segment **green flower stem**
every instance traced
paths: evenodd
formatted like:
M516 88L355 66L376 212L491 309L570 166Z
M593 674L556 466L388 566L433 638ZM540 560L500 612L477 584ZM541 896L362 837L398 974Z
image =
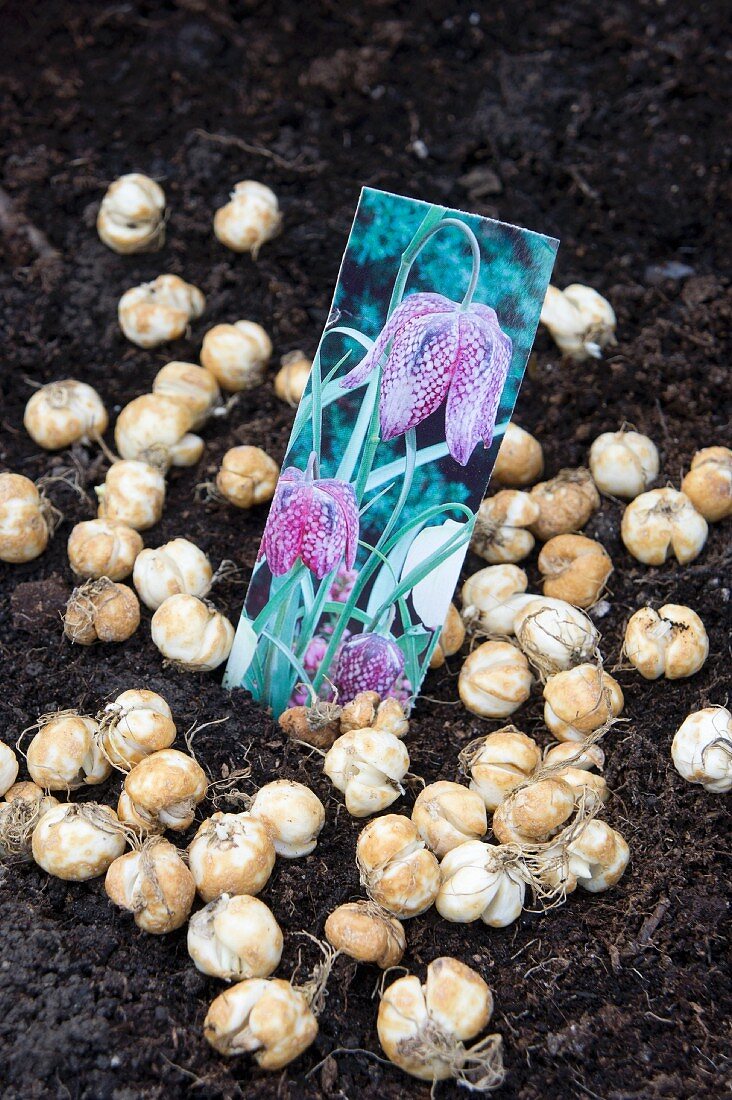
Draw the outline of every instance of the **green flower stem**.
M273 684L277 661L277 650L281 647L274 648L270 645L267 650L264 671L264 684L265 698L274 705L273 692ZM283 602L279 606L275 622L274 631L277 638L282 635L289 610L287 603ZM272 637L266 629L262 629L261 635L272 641Z
M372 471L367 482L366 491L370 492L395 479L403 474L409 460L409 455L386 464ZM415 469L431 463L447 456L449 451L446 443L440 443L422 449L416 452L415 461Z
M305 568L302 562L298 560L286 580L270 598L262 610L252 623L252 627L257 636L261 636L264 628L274 614L289 597L294 589L300 582L302 572Z
M416 445L416 431L412 428L405 433L405 466L400 494L393 511L377 543L377 549L384 545L398 521L411 491L416 463L417 450Z
M291 666L294 672L305 685L309 682L309 678L302 665L288 647L281 641L277 635L271 633L265 629L262 634L275 649L281 653L286 660Z
M403 530L397 532L380 551L367 547L372 552L360 571L348 600L344 605L340 617L336 623L323 660L313 680L315 691L319 689L334 657L344 632L361 595L376 569L384 562L389 552L408 531L423 524L436 517L446 510L457 510L465 515L472 533L473 513L463 504L435 505L413 519ZM392 598L384 603L393 602Z

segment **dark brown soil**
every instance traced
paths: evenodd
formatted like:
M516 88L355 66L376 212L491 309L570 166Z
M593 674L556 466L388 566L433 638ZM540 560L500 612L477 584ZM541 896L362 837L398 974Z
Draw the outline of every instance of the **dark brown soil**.
M29 4L12 0L0 6L5 62L0 79L4 160L0 227L7 264L1 278L2 348L0 465L34 477L73 463L87 489L100 479L105 460L83 449L56 459L38 451L21 427L32 383L74 376L93 382L114 409L144 390L167 359L195 359L206 327L244 315L267 325L279 355L299 345L312 352L322 327L361 182L491 214L561 237L557 282L587 281L608 295L619 313L619 344L604 362L569 368L542 336L519 403L518 420L542 438L549 472L584 461L594 435L630 420L662 448L663 477L676 483L698 446L730 442L729 352L722 343L731 318L725 207L724 5L717 3L447 3L150 2ZM730 527L716 526L696 564L640 569L618 541L620 507L607 500L587 530L601 538L615 561L609 612L600 620L605 656L615 663L628 613L646 601L681 601L701 612L711 639L711 658L692 682L650 684L621 671L629 721L608 738L609 820L629 837L633 862L619 886L603 896L574 895L565 907L500 931L446 924L433 912L408 924L408 966L419 972L438 954L451 953L476 966L496 991L495 1028L503 1033L508 1074L502 1097L619 1099L730 1096L730 975L724 955L729 896L727 801L684 783L670 765L670 737L686 713L730 693ZM184 933L149 938L107 903L101 882L68 885L26 865L0 871L0 1083L4 1098L290 1097L428 1096L428 1089L377 1059L375 970L337 962L318 1040L287 1072L265 1076L245 1058L226 1063L201 1038L202 1017L221 984L199 975L187 957ZM125 646L76 650L62 640L57 612L72 584L64 551L68 531L92 509L59 485L51 493L67 517L48 553L27 566L2 567L2 738L11 743L39 712L72 705L90 709L127 687L148 686L167 696L181 729L227 716L198 735L193 746L213 778L249 759L253 785L281 775L311 783L328 806L328 824L312 857L278 865L264 895L287 934L281 974L312 965L317 951L298 931L321 933L329 910L360 892L352 854L358 829L321 778L318 758L285 744L276 726L242 693L225 694L217 680L163 669L145 622ZM184 534L218 559L235 559L242 574L217 588L216 600L234 616L240 607L265 515L194 503L194 490L234 442L261 444L280 460L293 416L267 384L207 431L207 453L199 469L172 473L165 520L148 535L150 545ZM104 248L93 231L96 206L108 181L130 169L163 178L173 213L163 253L122 259ZM167 269L204 288L209 306L189 339L146 353L127 343L116 326L116 302L124 289ZM458 749L488 727L455 703L459 657L427 681L409 740L413 771L430 780L455 777ZM282 200L286 231L253 262L224 251L213 238L210 218L234 181L251 176L271 184ZM542 730L539 693L517 718L529 732ZM101 793L112 803L119 784L112 782Z

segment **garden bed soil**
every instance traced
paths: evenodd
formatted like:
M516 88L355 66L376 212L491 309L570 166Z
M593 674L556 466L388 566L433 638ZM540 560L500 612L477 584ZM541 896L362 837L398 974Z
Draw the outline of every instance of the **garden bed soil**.
M732 311L725 269L730 243L724 227L723 5L548 3L239 3L10 3L0 12L6 60L0 79L4 152L0 221L6 264L0 279L2 334L0 466L35 478L72 467L87 495L102 478L107 460L91 448L53 456L38 451L22 428L23 407L35 384L77 376L95 385L113 411L141 392L168 359L195 360L204 329L217 322L252 317L271 331L277 354L317 346L361 182L500 217L562 238L555 281L586 281L608 296L618 312L618 343L603 361L569 366L541 334L517 408L517 421L542 439L548 473L584 462L593 437L627 420L654 438L662 452L662 482L677 482L697 447L730 441L729 351L722 342ZM670 763L670 738L687 712L730 695L730 527L717 524L695 564L648 569L632 561L619 540L620 504L607 500L586 531L602 540L615 561L606 614L598 621L608 667L617 663L627 616L646 601L688 603L702 615L712 643L706 667L689 682L652 684L625 668L618 673L627 701L625 720L607 737L608 820L630 840L632 863L618 887L597 897L578 891L564 907L501 930L446 924L434 911L408 924L406 966L422 975L429 960L448 952L477 967L493 987L508 1074L501 1096L530 1100L575 1096L617 1100L730 1095L730 977L725 958L729 895L729 801L682 782ZM379 972L337 960L316 1043L286 1071L265 1075L244 1058L226 1062L203 1042L201 1020L221 984L198 973L187 956L184 930L163 938L148 937L107 902L101 881L69 885L26 865L0 869L0 1095L7 1100L54 1097L124 1100L164 1097L420 1097L430 1091L380 1060L375 1028ZM72 706L91 711L127 687L150 687L167 697L181 732L198 724L193 748L213 779L249 763L248 789L277 776L311 784L327 806L327 823L315 853L301 861L279 862L263 895L285 931L284 975L313 966L318 950L299 931L321 935L328 912L361 893L353 856L359 827L322 777L318 755L286 743L274 722L242 692L224 693L217 674L189 675L164 667L149 638L149 619L125 645L74 649L61 636L59 612L72 586L64 545L72 524L93 512L60 482L49 490L66 517L49 550L36 562L1 569L2 738L11 743L39 712ZM198 468L171 473L165 517L146 537L151 546L182 534L240 570L215 588L217 604L238 615L266 513L196 502L195 485L211 478L225 449L237 443L260 445L281 460L294 413L274 398L270 380L205 430L206 454ZM97 204L109 180L132 169L163 180L172 212L166 247L158 254L119 257L101 245L93 228ZM458 750L491 727L456 703L460 656L427 678L408 739L413 771L427 780L456 777ZM126 342L116 324L116 303L124 290L169 269L204 289L209 304L187 339L146 352ZM271 185L283 203L284 231L255 261L226 252L213 238L210 219L235 181L252 176ZM515 720L545 741L538 690ZM114 804L120 783L92 793ZM409 812L413 789L393 807Z

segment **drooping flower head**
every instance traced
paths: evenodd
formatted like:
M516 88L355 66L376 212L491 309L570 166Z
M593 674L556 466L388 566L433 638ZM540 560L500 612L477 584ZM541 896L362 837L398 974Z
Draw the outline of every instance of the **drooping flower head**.
M359 516L354 489L349 483L338 479L319 479L314 475L316 456L312 455L305 472L293 467L286 468L280 477L265 527L259 557L264 556L273 575L280 576L288 572L299 558L318 579L333 571L344 558L347 568L352 568L356 556L359 531Z
M491 444L501 395L511 361L512 341L502 330L495 311L487 305L473 303L465 308L438 293L413 293L398 306L382 330L372 348L358 366L342 379L341 385L348 390L363 382L391 345L383 371L379 408L382 439L392 440L419 424L436 411L445 400L446 443L453 458L464 467L480 439L487 448Z
M404 654L392 638L364 632L349 639L341 648L333 680L338 693L338 702L343 703L349 702L361 691L374 691L384 697L404 670Z

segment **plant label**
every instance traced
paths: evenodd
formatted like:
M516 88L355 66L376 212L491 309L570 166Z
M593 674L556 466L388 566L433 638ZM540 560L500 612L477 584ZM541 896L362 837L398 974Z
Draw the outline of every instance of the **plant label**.
M331 698L345 703L364 689L411 702L419 691L446 616L500 443L512 412L537 327L558 241L508 224L372 189L363 189L343 260L330 314L295 421L227 669L224 685L245 687L277 716L289 706Z

